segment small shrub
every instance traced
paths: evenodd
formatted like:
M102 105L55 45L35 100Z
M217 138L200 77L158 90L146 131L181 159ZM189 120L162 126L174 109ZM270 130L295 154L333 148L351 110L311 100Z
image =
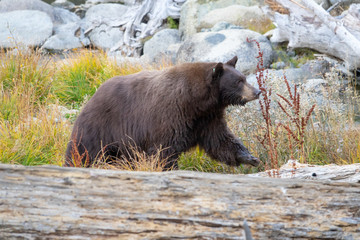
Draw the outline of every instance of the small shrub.
M294 56L289 55L287 52L287 48L286 44L280 44L275 47L274 46L274 51L276 54L276 58L273 62L280 62L278 61L284 62L287 68L292 67L299 67L304 64L310 60L314 60L315 58L315 54L319 52L316 51L311 49L305 48L295 49L294 52Z
M261 23L257 22L250 22L246 24L245 28L250 30L258 32L262 34L264 34L269 31L276 28L276 27L270 19L265 20L267 21L262 21Z
M170 29L179 29L179 21L174 19L170 17L168 17L167 20L167 24Z

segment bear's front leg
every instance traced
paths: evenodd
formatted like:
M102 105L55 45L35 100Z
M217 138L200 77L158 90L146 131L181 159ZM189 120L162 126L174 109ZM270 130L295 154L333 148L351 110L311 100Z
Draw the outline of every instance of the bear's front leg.
M199 138L200 139L199 144L211 157L219 161L231 166L238 166L241 164L248 164L254 166L258 166L260 162L259 159L251 155L247 148L243 145L239 138L238 138L233 134L231 132L226 125L225 120L221 119L216 119L206 126L208 127L203 129L202 128Z

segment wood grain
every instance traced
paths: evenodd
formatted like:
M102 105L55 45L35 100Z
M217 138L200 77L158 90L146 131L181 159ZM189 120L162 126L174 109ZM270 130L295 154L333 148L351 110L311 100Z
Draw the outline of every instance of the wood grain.
M360 239L360 183L354 183L249 177L242 175L231 175L178 171L158 173L117 171L107 170L72 168L64 168L52 166L30 167L0 164L0 239L244 239L243 222L246 218L254 239Z

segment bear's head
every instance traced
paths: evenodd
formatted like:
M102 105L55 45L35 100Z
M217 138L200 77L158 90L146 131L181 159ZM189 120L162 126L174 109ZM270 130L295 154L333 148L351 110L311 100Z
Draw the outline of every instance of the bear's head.
M213 80L218 81L219 85L220 100L222 105L226 106L231 105L244 105L248 102L259 98L261 91L257 89L248 83L247 84L246 78L241 72L235 69L235 66L238 59L236 55L235 57L226 63L218 63L213 69Z

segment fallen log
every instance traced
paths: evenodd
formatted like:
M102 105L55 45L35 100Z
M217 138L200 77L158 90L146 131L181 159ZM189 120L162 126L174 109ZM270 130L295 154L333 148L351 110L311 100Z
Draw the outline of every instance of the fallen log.
M360 239L360 183L314 181L274 178L260 178L241 175L230 175L180 171L154 173L75 168L64 168L52 166L30 167L0 164L0 239L179 239L245 239L243 223L246 218L254 239Z
M271 39L272 42L281 42L288 41L288 48L310 48L318 51L338 58L344 60L350 70L360 68L360 13L360 4L352 4L349 9L340 16L336 17L332 16L312 0L267 0L269 7L264 8L267 14L277 26Z

